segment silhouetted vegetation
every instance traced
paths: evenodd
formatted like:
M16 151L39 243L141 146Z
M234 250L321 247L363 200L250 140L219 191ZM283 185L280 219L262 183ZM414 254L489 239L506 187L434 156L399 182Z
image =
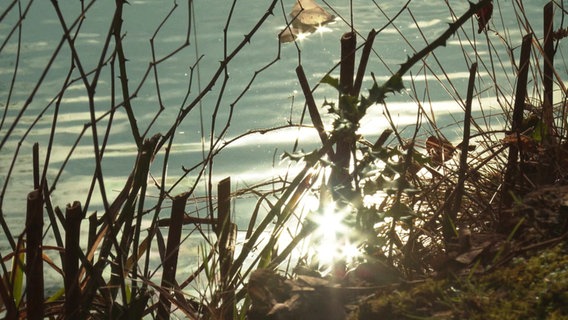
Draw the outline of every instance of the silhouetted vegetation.
M11 63L2 67L2 120L0 124L0 225L2 232L0 259L0 314L7 319L136 319L140 318L239 319L512 318L558 318L567 316L566 240L568 233L566 166L567 145L566 34L564 2L552 1L543 7L543 30L535 30L521 1L506 5L485 0L463 6L440 2L447 11L446 24L439 34L425 34L410 0L398 6L394 15L375 2L365 4L385 21L374 30L358 30L352 2L345 16L333 5L304 0L292 4L275 0L261 5L261 13L235 41L232 22L246 6L234 0L228 6L221 38L221 62L201 74L209 56L199 52L201 7L191 1L177 3L153 24L149 38L149 61L129 61L128 12L149 4L116 0L95 52L81 41L90 35L89 18L110 6L94 0L68 6L53 0L49 6L61 34L33 80L28 77L26 27L36 22L27 18L38 4L13 0L0 11L0 57ZM243 98L253 96L260 77L282 62L283 45L298 55L295 74L303 105L281 124L232 131ZM267 181L234 181L218 163L236 167L240 159L221 162L223 155L253 136L290 135L288 150L276 152L284 169ZM301 41L309 32L314 37L322 23L342 33L337 52L338 63L320 72L316 82L306 75ZM239 69L248 50L268 50L254 42L276 16L284 25L274 35L275 56L248 69ZM376 41L385 32L395 32L413 51L394 65L381 60ZM171 92L161 68L180 68L180 61L193 54L185 92ZM450 76L440 49L452 43L463 55L463 78ZM413 102L416 120L410 125L398 124L394 100L402 95ZM439 111L430 94L435 84L459 111L460 119ZM412 43L396 25L403 17L411 21L423 44ZM76 115L85 125L63 130L61 123ZM172 47L160 48L155 43L178 30ZM148 115L136 107L149 99L155 109ZM234 81L230 72L247 72L248 82ZM300 136L314 130L319 141L306 143ZM515 20L519 30L504 29L504 19ZM73 163L83 163L81 174L73 175ZM387 75L377 73L375 60L380 61ZM78 110L69 109L64 99L71 99ZM366 123L381 118L384 127ZM70 202L63 210L59 201Z

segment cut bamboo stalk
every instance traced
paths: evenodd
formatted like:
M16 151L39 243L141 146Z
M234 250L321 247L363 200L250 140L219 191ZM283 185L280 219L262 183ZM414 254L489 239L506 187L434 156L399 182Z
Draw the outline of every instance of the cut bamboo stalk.
M302 66L300 64L296 69L296 73L306 101L306 103L310 117L314 126L317 131L321 141L323 145L327 144L329 139L325 131L323 123L309 85ZM334 156L332 149L329 149L328 153L328 157L333 158Z
M543 136L550 142L551 142L554 127L553 108L553 82L554 62L553 21L553 2L551 1L544 6L543 20L544 28L544 44L543 81L544 93L542 111L542 120L544 123L546 132L542 132Z
M473 95L475 83L475 76L477 72L477 63L473 63L470 70L467 94L465 107L463 137L461 145L460 164L460 168L458 178L458 183L456 189L456 201L454 207L454 212L460 211L462 197L464 192L464 186L466 177L469 170L467 162L469 147L470 134L472 117L472 111Z
M512 131L517 132L521 128L523 119L523 114L527 92L526 88L528 80L528 74L530 62L530 55L532 43L532 34L529 34L525 36L524 35L522 43L519 66L517 77L517 81L513 114L512 121Z
M38 320L43 319L44 313L44 284L43 271L42 248L43 219L42 200L42 195L40 190L36 189L28 194L27 203L26 226L27 245L26 248L26 274L27 282L26 286L27 302L27 319L34 320Z
M558 157L558 148L555 135L556 129L554 118L553 84L554 70L554 41L553 2L551 1L544 6L543 15L543 32L544 36L543 43L543 68L542 72L543 76L543 94L541 114L540 117L543 125L539 126L539 133L542 138L543 147L547 150L545 157L540 157L536 180L538 184L551 184L556 180L556 176L554 168L556 160Z
M236 225L231 222L230 215L230 201L231 197L230 190L230 176L219 182L218 187L218 221L220 226L219 233L219 249L220 265L221 287L222 296L221 315L221 319L233 319L234 300L234 289L230 284L230 270L234 256L234 250L236 239Z
M163 270L161 285L165 292L161 292L159 297L158 316L159 320L169 319L171 303L171 291L176 285L175 275L177 267L182 225L183 219L185 212L185 207L189 194L190 193L184 193L174 197L171 213L171 217L166 248L166 252L162 266Z
M89 221L89 225L87 251L91 251L92 248L95 242L97 235L97 223L98 225L97 217L97 213L95 212L90 215L88 219Z
M475 82L475 77L477 70L477 63L473 63L470 69L469 79L465 107L463 137L461 148L460 160L458 177L458 181L454 192L450 197L451 209L445 212L443 227L444 238L448 241L456 234L454 228L457 215L461 208L462 199L464 192L465 181L469 170L467 162L471 125L471 118L473 94Z
M532 42L532 33L523 37L520 58L515 97L511 128L511 133L517 135L517 141L520 143L520 129L522 125L525 102L527 92L526 88L527 84L530 59L530 55ZM517 168L520 148L520 144L511 144L509 148L508 160L504 178L504 183L502 197L502 203L504 208L508 208L512 205L513 198L510 193L514 191L515 180L516 176L520 186L522 183L522 173ZM510 218L506 210L501 210L501 219L500 223L502 227L507 223Z
M362 51L356 77L355 76L355 81L353 86L352 95L358 97L360 93L361 88L369 58L371 52L375 37L377 33L373 28L369 33Z
M34 189L40 189L40 184L39 161L39 145L36 141L33 146L32 153L33 151L33 175Z
M218 223L216 226L215 231L218 237L218 238L222 238L223 230L227 223L230 223L230 179L229 177L220 181L218 185Z
M74 319L80 315L80 309L81 291L79 285L79 256L80 248L79 244L80 234L80 225L83 218L83 214L80 202L76 201L72 205L68 204L66 209L65 244L65 251L63 267L64 274L65 296L65 301L64 305L65 313L65 319Z
M356 41L356 34L352 32L346 32L342 37L340 41L341 43L341 52L340 75L340 87L343 94L351 94L353 89L354 80Z
M343 35L341 39L341 53L340 74L339 85L340 89L339 96L339 109L344 115L349 113L346 96L352 94L353 90L356 41L356 34L349 32ZM350 190L350 181L348 172L352 149L354 144L354 137L341 137L337 142L335 156L333 160L334 165L332 171L330 179L331 179L332 192L336 199L345 197L345 191Z

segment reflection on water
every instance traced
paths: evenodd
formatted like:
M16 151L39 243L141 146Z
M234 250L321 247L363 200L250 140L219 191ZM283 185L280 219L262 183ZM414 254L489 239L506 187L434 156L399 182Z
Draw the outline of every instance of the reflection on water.
M292 127L264 134L255 133L228 145L223 144L251 130L299 124L310 125L303 112L304 101L294 69L301 63L312 87L339 61L339 38L350 30L350 8L347 1L329 0L319 6L312 1L303 0L293 5L292 1L276 5L273 13L232 61L218 81L212 84L205 97L178 126L169 157L165 183L171 185L190 168L201 161L212 140L219 138L217 148L225 148L214 160L214 180L230 176L239 186L264 181L286 172L288 163L280 163L279 158L283 151L291 151L295 140L307 152L319 146L315 130ZM40 159L45 159L50 136L54 142L46 173L48 184L57 183L51 199L55 205L62 206L75 200L84 202L91 184L95 166L88 95L50 1L34 1L23 21L21 44L14 33L8 40L9 32L20 18L16 11L11 11L0 24L0 43L7 42L0 53L0 105L5 120L0 128L0 138L5 139L0 149L0 184L8 192L2 196L1 209L9 226L18 234L26 204L26 194L33 189L31 158L33 143L40 142ZM266 3L236 3L234 10L224 0L192 1L194 12L182 2L174 11L175 1L133 1L125 7L123 31L132 106L140 130L150 136L158 132L165 133L175 122L178 115L209 83L223 61L243 40L268 8ZM440 129L462 120L460 102L465 94L468 65L473 61L499 55L507 61L509 52L502 46L490 47L485 34L477 35L477 26L473 22L403 78L409 90L389 98L387 106L372 106L359 131L371 139L390 126L385 115L387 108L399 128L415 123L419 107L425 107ZM136 148L124 108L117 106L123 99L118 93L118 69L105 47L106 37L111 25L114 1L96 1L80 20L81 2L60 1L66 21L71 26L78 55L89 80L93 80L92 70L103 64L93 103L100 147L108 130L102 165L107 189L113 194L123 187L125 177L134 167ZM456 2L423 0L410 2L408 8L391 24L377 35L367 74L373 72L377 80L385 81L406 57L421 49L446 29L448 24L468 8L467 1ZM360 45L371 29L379 30L399 12L401 4L397 1L383 1L380 5L366 1L354 1L353 20ZM496 90L492 86L496 81L510 92L514 82L509 65L495 70L481 70L479 84L483 91L476 103L495 101ZM487 36L498 44L496 32L503 33L506 28L515 48L520 33L513 18L491 23ZM288 20L292 37L327 23L324 34L315 34L300 41L280 44L277 34L286 27ZM540 30L540 4L536 1L524 4L535 30ZM314 93L318 106L338 96L330 86L319 86ZM151 169L152 175L161 183L165 154L160 152ZM88 209L91 213L102 208L100 195L95 194ZM177 188L188 188L197 177L191 172ZM483 115L500 113L497 103L488 103L490 107ZM502 3L498 9L511 16L511 3ZM9 103L5 106L16 67L17 75ZM444 133L451 139L460 135L456 127ZM250 208L244 208L238 218L246 221ZM367 76L362 88L370 87L372 78ZM6 239L0 237L0 249L7 248ZM158 194L156 187L148 193Z

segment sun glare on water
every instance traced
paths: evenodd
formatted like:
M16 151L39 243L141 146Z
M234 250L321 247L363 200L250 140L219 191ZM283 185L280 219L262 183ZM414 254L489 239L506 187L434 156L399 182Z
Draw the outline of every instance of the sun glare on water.
M317 226L311 237L311 243L313 251L321 265L330 266L336 262L341 261L349 262L359 255L359 251L356 245L350 241L354 236L350 234L353 230L345 224L346 216L351 214L350 209L338 209L333 202L309 216L308 218Z
M309 34L310 33L300 33L296 34L296 40L301 42L302 41L306 39Z
M330 28L324 25L319 25L321 26L317 26L315 32L316 33L320 34L320 37L324 33L332 32L333 30Z

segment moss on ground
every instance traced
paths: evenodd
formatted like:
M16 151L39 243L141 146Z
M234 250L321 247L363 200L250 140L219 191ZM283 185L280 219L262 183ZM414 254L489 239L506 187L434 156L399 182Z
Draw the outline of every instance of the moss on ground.
M568 244L560 244L539 252L530 257L517 257L507 266L500 267L490 274L461 278L438 280L429 280L421 284L388 292L382 292L362 303L352 315L350 320L385 319L519 319L568 319Z

